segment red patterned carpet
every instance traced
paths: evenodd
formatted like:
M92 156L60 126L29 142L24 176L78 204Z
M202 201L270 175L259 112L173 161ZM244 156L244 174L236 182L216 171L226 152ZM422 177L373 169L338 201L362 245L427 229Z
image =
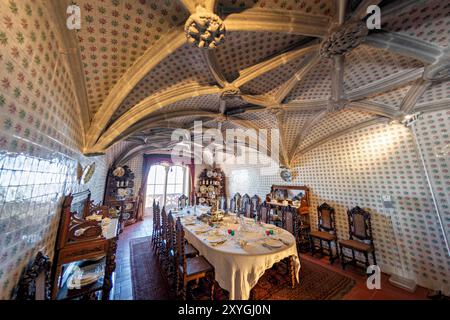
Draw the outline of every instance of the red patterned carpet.
M266 272L252 291L252 297L256 300L325 300L340 299L355 286L355 281L351 278L328 269L308 261L304 259L300 273L300 283L295 288L291 288L290 284L290 280L285 263L279 263L273 268L266 271ZM133 289L133 297L137 300L154 300L173 299L174 295L163 275L151 248L150 237L131 239L130 244L130 254L131 270ZM224 290L218 289L216 293L216 299L220 300L227 299L228 293ZM196 296L200 299L204 299L207 295L197 289Z

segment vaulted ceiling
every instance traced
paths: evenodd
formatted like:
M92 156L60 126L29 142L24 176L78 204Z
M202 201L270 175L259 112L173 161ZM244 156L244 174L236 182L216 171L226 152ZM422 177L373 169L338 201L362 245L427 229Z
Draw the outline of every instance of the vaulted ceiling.
M136 150L162 150L170 146L170 134L173 128L190 128L195 120L203 120L205 126L227 128L279 128L281 134L282 162L288 166L297 156L332 137L376 123L402 119L407 114L441 109L450 107L449 57L450 29L450 4L445 1L380 0L282 0L104 0L98 1L78 0L82 14L82 29L67 36L68 53L78 91L78 99L85 121L85 154L102 153L113 144L126 138ZM219 19L226 30L223 39L211 48L201 48L187 41L185 23L202 15ZM367 6L377 4L381 9L382 30L368 30L365 23Z

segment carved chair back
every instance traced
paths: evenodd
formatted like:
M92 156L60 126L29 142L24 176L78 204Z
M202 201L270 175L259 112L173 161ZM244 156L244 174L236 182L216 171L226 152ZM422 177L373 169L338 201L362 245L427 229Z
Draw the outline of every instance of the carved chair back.
M175 222L173 217L172 212L169 212L167 220L168 229L167 236L167 252L170 253L170 250L175 250L174 246L175 236Z
M336 233L335 216L335 212L334 208L330 207L327 203L323 203L323 204L317 207L318 217L318 230L323 231Z
M176 251L176 261L177 267L181 265L183 272L185 272L187 263L185 253L185 242L184 235L185 237L183 226L182 226L180 218L177 218L176 225L176 239L175 243Z
M250 201L251 207L251 215L252 217L256 215L257 213L258 208L261 202L261 200L259 196L255 194L251 199Z
M299 219L297 209L290 206L288 206L282 208L282 228L286 230L293 234L296 239L298 239L298 231Z
M162 232L161 230L162 235L162 239L167 241L165 242L167 243L168 226L168 222L167 215L165 209L165 207L163 207L161 211L161 226Z
M153 215L154 223L156 227L156 230L159 230L161 227L161 219L159 203L160 202L156 203L153 211Z
M16 299L19 300L50 300L50 293L51 281L50 277L51 263L48 257L39 251L34 261L31 265L25 272L22 276L19 282L17 290Z
M239 209L239 212L242 213L247 216L250 216L250 198L248 194L244 194L241 201L241 205Z
M227 207L227 201L226 197L222 196L220 196L218 202L219 200L218 205L220 207L217 207L221 210L226 211Z
M178 199L178 208L182 209L183 208L184 208L189 205L189 200L187 196L183 194L184 195L181 195Z
M239 210L241 203L241 195L238 193L236 193L230 200L230 211L234 213L240 212L239 211Z
M269 221L270 208L265 201L259 205L257 213L258 219L260 221L264 223L268 223Z
M373 241L370 213L364 210L357 206L352 209L347 211L348 217L349 231L349 235L350 239L356 238L360 240L367 240L371 242Z

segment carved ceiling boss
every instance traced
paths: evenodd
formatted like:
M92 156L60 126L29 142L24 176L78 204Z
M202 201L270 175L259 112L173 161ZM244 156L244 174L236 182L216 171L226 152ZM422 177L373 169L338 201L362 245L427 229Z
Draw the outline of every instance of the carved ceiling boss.
M226 32L224 23L217 15L198 5L196 12L189 17L185 24L185 32L189 43L200 48L213 49L220 45L224 41Z
M327 38L322 42L320 50L320 55L323 57L329 58L335 55L343 54L352 49L356 47L363 42L368 33L368 29L364 23L360 21L355 21L347 23L332 30Z

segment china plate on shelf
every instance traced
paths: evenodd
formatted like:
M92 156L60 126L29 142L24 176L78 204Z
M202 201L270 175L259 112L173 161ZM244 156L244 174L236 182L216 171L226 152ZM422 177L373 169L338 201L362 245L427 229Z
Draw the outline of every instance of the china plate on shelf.
M213 192L215 191L214 186L210 185L208 188L208 191L212 193Z
M207 187L203 185L200 187L200 192L202 193L206 193L207 191Z
M213 172L211 171L207 171L207 177L210 178L213 176Z

